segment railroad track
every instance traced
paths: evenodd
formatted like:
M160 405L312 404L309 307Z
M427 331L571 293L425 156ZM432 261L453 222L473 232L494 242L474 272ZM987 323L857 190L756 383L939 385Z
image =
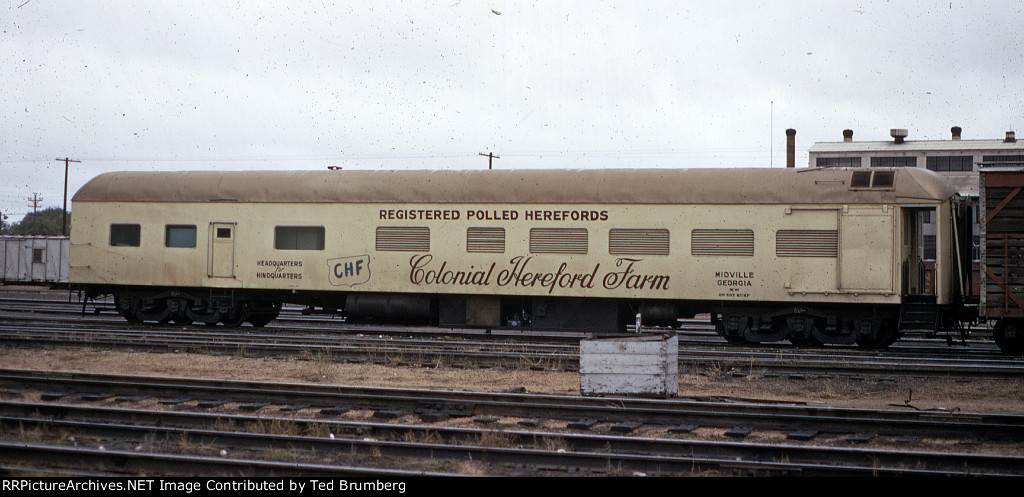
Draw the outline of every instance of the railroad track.
M7 397L39 397L35 400L0 400L0 420L6 428L0 456L4 468L40 469L40 461L53 460L56 453L65 466L48 470L74 473L102 458L122 458L118 466L123 475L152 471L174 475L211 474L221 471L245 475L239 464L253 464L254 475L371 474L448 474L422 465L423 461L442 459L483 464L485 474L630 474L677 475L693 473L795 475L1024 475L1024 458L1013 453L1024 436L1024 417L1016 415L818 408L801 405L683 399L596 398L567 396L310 385L13 370L0 370L0 386ZM917 436L971 444L985 441L986 453L949 452L883 448L887 444L903 444ZM738 440L744 431L787 433L788 442L749 442ZM737 441L702 440L692 434L717 429ZM441 426L436 422L456 418L472 419L473 428ZM116 407L156 400L162 409ZM272 460L269 467L254 465L260 460L289 457L290 468ZM868 440L882 448L850 447L855 442ZM344 454L346 458L324 459L324 454ZM830 439L838 446L807 442ZM380 421L388 418L402 419L399 424ZM990 444L1009 448L1002 454ZM345 418L354 411L363 417Z
M186 351L268 357L297 357L419 365L454 364L469 367L517 367L573 371L578 369L579 338L560 337L553 342L547 336L443 333L436 329L367 327L336 325L329 329L291 323L265 328L232 328L200 326L131 325L115 320L15 315L8 313L0 319L0 342L18 346L73 346L116 349L177 352ZM737 374L762 373L797 376L858 377L866 375L1014 379L1024 376L1024 360L979 350L962 351L960 355L912 353L898 350L874 351L841 348L801 349L786 347L761 348L689 343L679 349L679 364L682 371L717 369Z

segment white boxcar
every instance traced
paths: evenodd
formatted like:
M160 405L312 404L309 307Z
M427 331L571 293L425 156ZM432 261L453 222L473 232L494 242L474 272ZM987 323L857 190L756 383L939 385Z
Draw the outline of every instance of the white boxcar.
M8 235L0 237L0 267L2 271L0 279L4 284L13 283L68 283L69 237L48 236Z

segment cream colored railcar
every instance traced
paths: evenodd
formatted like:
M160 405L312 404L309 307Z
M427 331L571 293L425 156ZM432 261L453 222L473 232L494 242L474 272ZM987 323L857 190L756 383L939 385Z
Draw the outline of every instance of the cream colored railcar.
M835 170L831 169L646 169L638 170L368 171L113 173L95 177L74 196L70 280L96 294L113 294L128 319L265 324L285 301L345 312L350 316L487 327L520 326L563 329L621 329L639 313L647 323L674 323L677 318L710 311L721 333L732 341L859 342L876 347L894 339L900 307L906 295L927 295L939 307L956 299L951 208L957 194L939 176L922 169ZM926 220L935 232L935 264L922 264L922 234Z

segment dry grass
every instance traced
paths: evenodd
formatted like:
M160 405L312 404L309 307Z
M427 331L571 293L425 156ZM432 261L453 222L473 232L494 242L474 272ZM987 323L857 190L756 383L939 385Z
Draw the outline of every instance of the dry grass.
M456 368L436 363L432 366L340 363L332 362L329 357L312 354L303 359L238 358L219 355L59 350L0 349L0 362L9 368L134 374L177 377L198 377L268 381L487 391L525 390L530 393L579 394L579 373L554 370L547 365L511 361L506 368ZM728 368L713 365L680 371L679 395L683 397L729 397L780 402L786 401L840 407L883 407L898 406L923 410L989 412L1024 412L1024 380L984 380L962 381L953 377L929 379L918 378L881 380L868 377L858 380L836 378L814 379L793 379L785 377L765 377L762 372L752 370L736 377Z

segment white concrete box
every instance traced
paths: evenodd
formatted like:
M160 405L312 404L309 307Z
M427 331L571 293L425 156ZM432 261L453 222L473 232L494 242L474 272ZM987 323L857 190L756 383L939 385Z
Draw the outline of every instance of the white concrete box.
M598 395L607 394L674 397L678 392L678 337L673 334L629 337L597 338L580 340L580 387L582 395Z

